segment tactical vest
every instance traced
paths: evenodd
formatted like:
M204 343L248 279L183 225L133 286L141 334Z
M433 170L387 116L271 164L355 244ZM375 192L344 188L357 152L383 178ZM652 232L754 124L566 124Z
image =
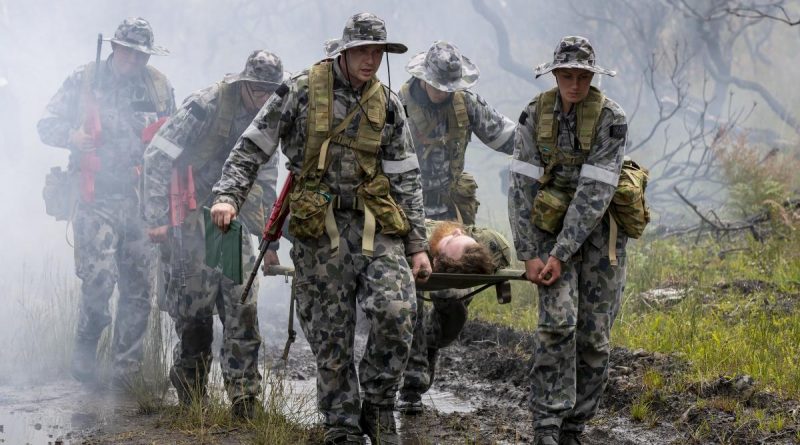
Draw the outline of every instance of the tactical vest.
M455 91L452 97L452 106L446 109L447 131L444 137L446 147L451 155L450 172L450 178L452 182L460 176L464 169L465 151L469 141L470 131L470 124L463 91ZM429 155L432 147L441 141L429 138L430 133L438 123L437 119L433 119L431 111L419 105L410 93L410 87L407 82L401 88L400 95L409 99L405 105L408 113L408 118L413 124L412 128L416 139L426 147L422 155L422 160L425 161Z
M560 231L564 217L575 192L569 185L561 184L551 174L553 169L559 165L580 166L585 162L597 135L597 127L605 98L600 90L591 85L588 96L581 102L575 105L577 134L580 149L578 153L566 153L558 147L559 122L553 111L558 95L558 87L540 94L530 105L536 104L536 115L534 119L537 134L536 143L538 151L545 166L543 175L538 180L541 185L534 202L533 221L536 226L543 230L556 234ZM640 167L634 162L626 159L623 165L620 181L609 209L609 228L610 232L608 252L611 263L616 265L616 242L618 228L629 236L638 239L649 220L649 210L644 200L644 192L647 182L647 170Z
M148 91L148 95L155 107L159 117L169 116L170 112L169 108L172 96L172 90L166 77L159 71L156 68L146 65L147 74L144 78L145 87ZM84 106L83 102L85 97L90 94L95 77L97 68L95 62L91 62L86 65L82 79L81 90L82 96L80 105L81 111L78 116L83 114L82 110Z
M381 83L375 76L364 85L360 105L356 105L338 125L334 128L333 61L326 60L311 67L308 76L307 138L305 143L303 166L290 197L290 233L297 238L318 238L324 233L328 234L333 252L339 248L339 233L333 213L334 208L351 208L363 210L365 216L362 251L365 255L372 255L374 248L374 237L379 224L382 234L404 236L410 229L410 225L404 213L389 194L390 190L389 180L382 172L382 166L378 154L381 145L382 133L386 120L387 96ZM344 203L340 197L332 195L326 185L321 182L330 164L327 154L330 142L353 150L359 167L365 179L357 191L357 200ZM356 137L352 138L342 134L358 112L363 109L366 114L361 116Z
M450 157L449 190L425 191L425 199L435 199L439 201L449 202L456 214L456 219L465 224L474 224L479 202L476 195L477 184L472 175L464 172L465 158L466 149L471 135L469 117L467 111L464 91L457 91L452 94L451 106L446 108L447 129L443 142ZM420 105L414 98L410 90L410 84L406 83L401 88L401 96L407 98L406 106L409 120L411 120L415 138L425 147L422 156L422 162L425 162L435 146L442 143L441 140L429 138L430 133L439 122L434 116L434 112Z
M235 83L219 82L217 86L217 102L215 115L209 117L211 122L205 135L200 139L199 146L193 148L190 155L193 160L192 164L195 175L195 182L210 190L213 185L219 177L219 171L209 171L209 164L219 155L221 149L229 150L231 146L229 140L232 135L234 122L237 112L243 108L240 89ZM251 233L262 233L265 221L265 211L262 200L263 188L255 182L248 193L245 203L240 210L240 216ZM209 196L197 196L204 202L208 200Z

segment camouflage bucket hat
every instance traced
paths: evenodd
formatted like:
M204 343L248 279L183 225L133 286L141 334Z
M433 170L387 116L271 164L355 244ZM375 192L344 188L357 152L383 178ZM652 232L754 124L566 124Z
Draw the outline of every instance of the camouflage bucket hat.
M333 39L326 41L324 45L327 58L332 58L344 51L354 47L377 44L386 46L386 51L390 53L396 53L401 54L406 52L407 48L404 44L387 41L387 33L384 20L371 13L360 13L353 16L346 22L341 39Z
M244 68L242 72L233 74L226 75L223 81L227 83L232 83L240 81L254 82L272 86L276 88L284 82L288 77L288 73L284 72L281 59L276 55L266 50L255 50L249 55Z
M534 71L537 78L544 74L560 68L574 68L587 70L596 73L611 76L616 76L615 71L599 67L595 65L595 54L593 48L588 39L578 36L569 36L561 39L554 52L554 62L544 63L536 67Z
M436 41L427 52L423 52L416 55L406 64L406 71L413 76L424 81L440 91L452 92L469 88L477 83L480 73L476 65L460 53L459 49L454 45L444 41Z
M169 51L165 48L154 44L154 35L151 27L148 21L140 17L128 17L119 26L116 31L113 38L109 39L112 42L127 47L143 53L161 56L168 55Z

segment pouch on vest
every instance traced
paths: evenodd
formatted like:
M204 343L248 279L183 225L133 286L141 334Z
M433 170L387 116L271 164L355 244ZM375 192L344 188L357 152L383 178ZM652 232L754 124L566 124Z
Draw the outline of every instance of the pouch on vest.
M392 236L405 236L410 230L410 224L408 219L401 207L395 201L390 194L390 185L388 177L382 174L378 174L370 180L364 182L358 189L357 193L359 198L363 200L365 206L374 214L376 222L380 225L380 233Z
M60 167L52 167L50 171L45 178L45 183L42 194L45 204L47 214L53 217L58 221L66 221L70 219L75 205L78 200L78 187L76 175L64 170Z
M474 177L470 173L463 172L451 183L450 190L450 196L455 207L460 217L461 222L466 225L474 225L477 212L480 202L478 201L476 192L478 187Z
M647 169L641 167L635 162L626 158L623 163L618 185L612 200L610 210L620 229L630 238L639 239L650 220L650 212L645 199L645 192L649 174Z
M532 220L535 225L540 229L553 234L558 234L561 230L564 218L572 198L572 194L557 188L550 186L544 186L539 189L534 200Z
M327 188L324 184L320 184L319 189L313 190L308 188L302 187L293 192L289 195L290 203L289 202L291 216L288 229L290 234L295 237L301 239L311 238L316 239L322 236L325 231L325 220L327 208L330 204L331 198Z

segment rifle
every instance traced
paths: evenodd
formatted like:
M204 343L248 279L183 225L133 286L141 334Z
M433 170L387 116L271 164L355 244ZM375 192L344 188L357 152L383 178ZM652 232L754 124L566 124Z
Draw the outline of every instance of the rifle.
M282 228L285 220L289 213L289 201L288 196L291 192L293 187L294 174L290 172L277 199L271 209L270 216L265 226L259 246L259 253L254 267L249 276L242 293L241 303L244 303L251 289L255 278L258 272L259 267L270 244L280 238L282 234Z
M96 50L96 57L91 89L85 92L83 103L82 131L92 137L94 149L82 152L80 162L80 192L82 201L88 203L94 202L95 196L95 175L100 169L100 159L97 155L96 150L102 143L102 130L96 93L99 87L101 67L100 67L103 39L102 34L98 34Z
M186 171L186 180L184 185L178 168L172 168L170 188L170 219L172 236L175 241L176 259L173 260L173 270L176 270L181 288L186 289L186 266L188 261L184 252L182 234L182 225L189 210L196 210L197 207L195 187L193 177L193 170L190 164Z

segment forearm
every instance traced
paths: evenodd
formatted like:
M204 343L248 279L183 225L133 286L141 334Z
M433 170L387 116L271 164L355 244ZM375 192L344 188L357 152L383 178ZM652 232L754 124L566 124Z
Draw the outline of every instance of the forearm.
M213 186L212 190L215 195L214 203L224 202L232 204L238 210L244 203L247 195L258 174L259 167L271 158L247 137L242 137L238 141L228 157L223 167L221 176L217 183Z
M424 212L421 181L419 176L420 172L418 168L400 173L392 174L387 174L390 180L392 194L394 198L405 213L410 223L410 231L404 238L404 243L406 247L406 254L409 255L419 252L426 251L428 247L425 226Z
M614 186L585 178L581 178L575 195L569 206L564 219L563 228L557 237L556 243L549 254L563 261L567 261L578 251L589 235L601 221L613 197L615 190Z

